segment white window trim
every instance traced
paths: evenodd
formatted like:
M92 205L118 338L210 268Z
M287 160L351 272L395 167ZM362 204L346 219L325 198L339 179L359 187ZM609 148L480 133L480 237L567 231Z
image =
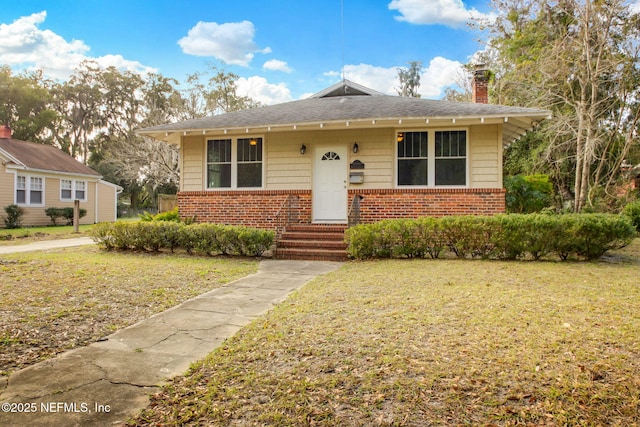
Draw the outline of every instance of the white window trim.
M204 150L204 184L206 191L219 191L242 190L257 190L265 188L266 164L265 160L266 148L265 139L264 135L244 135L240 136L235 136L209 137L205 139ZM262 139L262 170L261 181L262 185L259 187L238 187L237 184L238 159L237 152L238 139L247 139L249 138L257 138ZM231 187L208 187L208 142L212 140L231 140Z
M78 200L82 202L86 202L87 200L88 186L88 182L85 180L80 180L65 178L60 178L59 194L59 198L61 202L71 202L75 200ZM71 198L62 198L62 181L71 181ZM84 198L77 198L77 183L80 182L84 183Z
M24 174L16 173L14 180L14 204L19 206L30 207L44 207L46 204L45 196L46 198L46 179L44 176L36 175ZM31 197L31 182L32 178L38 178L42 180L42 188L38 191L42 192L42 203L30 203ZM17 190L18 176L25 177L25 203L18 203L17 198Z
M393 150L394 154L394 164L393 168L394 178L394 187L400 189L423 189L427 188L432 189L465 188L469 188L470 177L469 174L469 167L470 163L469 159L470 153L469 137L470 133L468 127L444 127L440 128L419 129L403 128L395 129L394 136ZM466 131L466 137L465 175L465 185L435 185L435 165L436 161L435 152L435 133L444 131ZM427 132L427 151L428 155L427 160L427 185L402 185L398 184L398 159L397 136L399 132Z

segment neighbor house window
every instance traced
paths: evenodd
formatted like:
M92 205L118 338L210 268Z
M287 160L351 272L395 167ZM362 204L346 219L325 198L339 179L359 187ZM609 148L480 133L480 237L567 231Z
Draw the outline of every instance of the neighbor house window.
M70 200L72 199L73 189L73 181L69 180L61 180L61 199L64 200Z
M415 186L426 186L428 183L428 132L400 132L398 135L397 152L398 164L397 168L398 178L398 185Z
M397 132L397 186L467 186L467 130L443 130L439 131Z
M86 181L75 181L75 199L81 200L85 200L86 198Z
M435 186L455 186L466 185L466 131L435 131Z
M16 204L33 205L42 205L44 202L44 179L40 177L16 176Z
M26 182L26 177L24 176L17 176L16 183L16 203L19 204L25 204L26 202L27 186Z
M43 178L39 177L30 177L30 181L29 204L43 204Z
M211 140L207 141L207 188L257 188L262 187L263 165L263 138L240 138L235 139Z
M62 179L60 183L61 188L60 199L69 201L72 200L86 200L86 181L81 181Z

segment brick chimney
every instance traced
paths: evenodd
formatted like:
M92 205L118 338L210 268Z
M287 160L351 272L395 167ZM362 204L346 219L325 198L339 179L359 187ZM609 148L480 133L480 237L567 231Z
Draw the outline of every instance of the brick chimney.
M477 64L473 73L472 86L472 102L476 103L489 104L488 93L488 85L489 79L488 74L488 70L486 69L484 64Z
M0 138L3 139L7 139L11 138L12 132L10 127L3 125L1 126L0 127Z

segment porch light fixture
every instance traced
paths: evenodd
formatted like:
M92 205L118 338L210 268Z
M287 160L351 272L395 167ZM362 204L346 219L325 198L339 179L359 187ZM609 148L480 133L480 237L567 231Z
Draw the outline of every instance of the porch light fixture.
M251 146L256 146L257 144L257 140L255 138L251 138L249 142Z
M397 136L397 142L399 143L403 142L404 138L404 134L403 132L399 132Z
M353 153L358 153L359 149L359 146L357 142L356 141L353 145L353 150L352 148Z
M303 155L306 153L306 147L307 149L306 145L302 144L300 148L300 154Z

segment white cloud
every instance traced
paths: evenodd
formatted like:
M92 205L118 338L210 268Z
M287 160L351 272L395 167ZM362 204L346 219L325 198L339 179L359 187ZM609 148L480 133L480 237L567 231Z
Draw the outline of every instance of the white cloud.
M423 98L436 99L442 97L444 89L457 84L457 80L462 70L462 64L458 62L441 57L436 57L430 61L429 65L423 69L421 75L420 86L418 92ZM385 68L366 64L361 64L357 65L345 65L345 77L354 82L389 95L397 95L397 88L399 88L398 71L398 67ZM339 77L341 73L334 71L324 73L325 76L334 77Z
M144 66L138 62L126 60L121 55L108 55L101 57L94 57L86 56L90 49L82 40L73 40L69 42L57 34L49 30L41 30L38 26L46 21L46 10L32 15L19 18L10 24L0 24L0 63L19 68L43 70L50 77L65 79L70 76L81 62L85 60L95 60L101 67L114 66L118 68L141 73L156 72L152 68Z
M402 16L396 16L396 20L405 21L414 24L423 24L427 25L440 24L455 28L461 27L473 20L478 20L483 22L495 20L495 14L486 14L481 12L474 8L467 9L462 0L392 0L388 6L390 10L398 10Z
M247 78L241 77L236 82L237 93L241 96L247 96L265 105L271 105L291 101L292 99L291 92L284 83L274 84L269 83L265 78L258 76L254 76Z
M246 21L234 23L199 22L188 31L188 35L177 41L184 53L197 56L210 56L221 60L228 64L248 66L256 52L265 53L271 52L270 48L261 49L254 43L255 28L252 22Z
M394 88L397 84L397 72L396 68L387 68L375 66L367 64L360 64L358 65L346 65L344 68L345 78L354 82L375 90L388 94L397 94ZM325 74L339 76L339 72L334 74Z
M291 73L292 69L290 68L286 62L274 59L266 61L263 65L263 69L273 71L281 71L287 73Z
M441 97L445 88L456 85L457 81L463 70L461 62L451 60L441 57L435 57L430 62L428 66L422 71L420 82L421 84L418 93L423 97L432 99Z

